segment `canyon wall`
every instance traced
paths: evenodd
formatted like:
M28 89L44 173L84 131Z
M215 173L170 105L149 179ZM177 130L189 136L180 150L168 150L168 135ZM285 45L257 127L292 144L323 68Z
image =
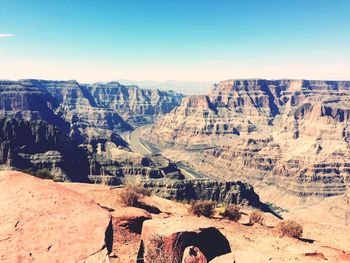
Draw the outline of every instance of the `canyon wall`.
M228 180L240 179L253 183L262 181L267 184L273 184L298 195L319 195L326 196L343 194L350 186L350 82L346 81L271 80L259 80L227 80L215 85L207 96L190 96L185 98L180 105L168 114L157 119L148 136L148 140L166 149L176 149L182 152L178 156L188 161L202 172Z
M30 79L15 81L0 81L0 148L0 165L12 166L18 169L40 170L48 169L56 180L63 180L86 181L100 175L113 177L141 173L153 176L158 173L163 166L156 168L154 163L150 159L131 152L127 147L127 143L121 138L120 133L131 130L136 126L151 122L156 116L171 111L175 106L180 104L183 95L170 91L148 90L141 89L136 86L124 86L117 82L89 84L82 84L75 81L51 81Z

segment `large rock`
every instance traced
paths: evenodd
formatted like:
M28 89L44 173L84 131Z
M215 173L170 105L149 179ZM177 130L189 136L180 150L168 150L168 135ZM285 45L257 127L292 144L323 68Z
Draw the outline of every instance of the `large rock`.
M201 259L201 263L205 259L209 261L219 256L231 253L231 250L229 242L219 230L214 227L209 226L204 222L199 222L195 218L183 217L171 217L173 218L159 219L153 219L144 222L141 235L141 245L138 258L143 259L138 261L148 263L153 262L157 262L155 257L160 256L165 256L169 258L169 262L182 262L184 252L187 247L195 247L199 250L197 254ZM185 257L189 256L186 252Z
M243 180L253 183L263 181L267 184L273 184L296 195L318 195L327 196L343 194L350 186L350 129L350 81L269 80L257 80L231 80L223 81L216 85L207 96L190 96L185 98L180 105L168 114L156 120L148 135L148 140L165 148L180 148L188 153L182 154L174 154L175 158L179 155L178 161L189 161L198 171L229 180ZM187 159L182 156L187 155Z
M156 195L167 199L180 201L183 200L211 200L219 203L248 205L256 207L260 206L259 196L255 193L254 189L251 185L243 183L239 181L224 182L211 180L200 180L190 179L180 180L151 179L149 180L145 180L141 182L144 187L152 190L152 192Z
M151 219L152 217L150 213L142 209L134 207L125 207L112 212L113 221L113 225L114 224L120 227L123 227L134 233L141 234L142 226L144 221L147 220Z
M0 200L0 220L1 224L0 233L0 262L60 262L64 263L75 262L109 262L108 251L112 246L112 234L110 214L92 201L72 190L48 180L39 179L22 173L6 171L0 173L0 187L1 191Z

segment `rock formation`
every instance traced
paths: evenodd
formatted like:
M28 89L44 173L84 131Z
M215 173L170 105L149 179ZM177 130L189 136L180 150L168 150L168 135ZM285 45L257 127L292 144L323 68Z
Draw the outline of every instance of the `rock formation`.
M260 202L259 197L254 191L253 187L247 184L240 182L221 182L210 180L191 180L187 179L183 180L162 180L153 179L149 180L141 181L143 187L150 189L156 195L167 199L180 201L183 200L211 200L219 203L236 204L251 205L249 206L259 207L261 203Z
M108 256L112 246L111 242L113 235L110 225L111 221L110 214L96 203L72 190L48 180L43 180L18 172L0 172L0 186L1 190L0 201L1 212L0 217L1 224L0 233L0 262L65 262L98 262L105 263L110 262Z
M50 169L54 179L61 181L66 180L70 180L84 182L88 181L87 175L88 173L88 164L87 153L71 138L58 128L43 121L38 120L34 121L19 120L6 118L0 118L0 164L6 164L24 170L31 170Z
M343 194L350 185L350 136L350 81L268 80L227 80L216 85L207 96L194 96L186 97L181 104L168 114L157 119L148 136L148 140L164 148L180 149L191 160L191 164L203 172L229 180L239 179L254 183L262 180L268 184L274 184L298 195L308 195L315 194L326 196Z
M21 81L0 81L0 117L5 118L0 121L1 137L0 164L5 164L21 169L39 170L45 168L51 172L56 180L65 180L86 181L89 174L94 180L101 181L101 177L97 179L93 176L102 175L118 177L127 174L140 174L154 176L159 176L161 168L154 169L155 165L148 159L128 151L127 144L119 135L123 131L132 130L134 125L138 125L151 121L155 116L168 112L178 104L183 96L175 92L154 90L144 90L134 86L123 86L117 82L89 84L81 84L75 81L19 80ZM121 182L114 178L115 183Z
M97 83L90 86L89 90L93 98L95 98L96 104L101 107L108 108L117 112L129 123L133 125L150 122L154 116L170 112L173 108L179 104L183 96L172 91L161 91L157 89L152 90L146 89L141 89L136 86L124 86L116 82L110 82L106 84Z
M205 224L199 224L197 220L193 219L177 217L179 218L157 219L149 220L144 222L141 235L141 246L138 258L145 259L137 261L148 263L157 262L157 256L166 256L169 258L169 262L182 262L184 250L189 246L195 246L200 254L203 256L202 259L208 261L194 261L197 262L208 262L218 256L231 253L230 243L220 231L214 227L209 226ZM164 253L158 253L159 250Z
M32 120L41 119L59 127L67 132L77 133L89 138L109 138L112 132L118 132L132 129L131 125L137 125L153 119L156 115L167 113L180 103L182 95L171 91L147 90L140 89L136 86L124 86L116 82L111 82L106 84L98 83L90 85L88 84L81 84L75 81L19 80L21 81L0 81L0 116L7 116Z

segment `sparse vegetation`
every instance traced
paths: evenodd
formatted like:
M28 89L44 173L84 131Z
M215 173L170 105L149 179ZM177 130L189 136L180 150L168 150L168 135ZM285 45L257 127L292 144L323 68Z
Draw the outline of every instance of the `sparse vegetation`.
M53 176L51 174L48 169L41 169L36 172L36 176L43 179L52 179Z
M241 216L240 206L236 205L227 205L224 209L220 214L222 216L234 221L240 221L238 220L242 217Z
M151 190L145 188L141 186L135 185L129 185L121 192L120 197L120 199L123 204L127 206L131 206L135 207L140 206L140 199L144 196L151 196Z
M140 199L142 196L142 195L127 187L128 188L123 189L123 190L120 194L120 200L123 204L127 206L131 206L135 207L139 205L140 201Z
M253 224L257 223L261 225L265 224L264 223L264 217L262 212L258 210L255 210L251 212L249 218L249 224L251 225L255 225Z
M303 233L303 229L301 225L295 221L293 220L286 220L288 221L284 221L280 222L277 226L277 229L280 234L281 237L286 236L292 237L295 238L299 238L301 237Z
M153 262L158 263L178 263L179 261L178 257L176 256L174 251L167 253L164 250L164 242L161 236L157 235L158 234L153 234L150 238L150 245L149 245L145 255L145 262L149 262L149 263Z
M31 169L27 169L21 171L24 173L29 174L36 177L43 179L53 179L53 175L50 173L48 169L44 168L45 169L40 169L35 171Z
M152 195L152 190L142 187L144 186L138 185L128 185L128 189L129 189L143 196L148 196L148 197Z
M190 204L189 212L193 214L193 215L200 216L210 217L214 214L215 204L213 201L207 200L199 200L195 201L192 201Z

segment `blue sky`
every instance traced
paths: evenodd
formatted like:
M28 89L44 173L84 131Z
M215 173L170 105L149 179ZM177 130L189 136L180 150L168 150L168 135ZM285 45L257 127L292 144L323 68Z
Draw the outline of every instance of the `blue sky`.
M170 1L122 0L86 1L0 0L0 78L13 79L21 78L76 79L82 81L102 81L125 78L139 80L145 79L154 80L174 79L179 80L211 80L215 81L232 78L297 78L320 79L350 79L350 0L266 0L196 1L186 0Z

